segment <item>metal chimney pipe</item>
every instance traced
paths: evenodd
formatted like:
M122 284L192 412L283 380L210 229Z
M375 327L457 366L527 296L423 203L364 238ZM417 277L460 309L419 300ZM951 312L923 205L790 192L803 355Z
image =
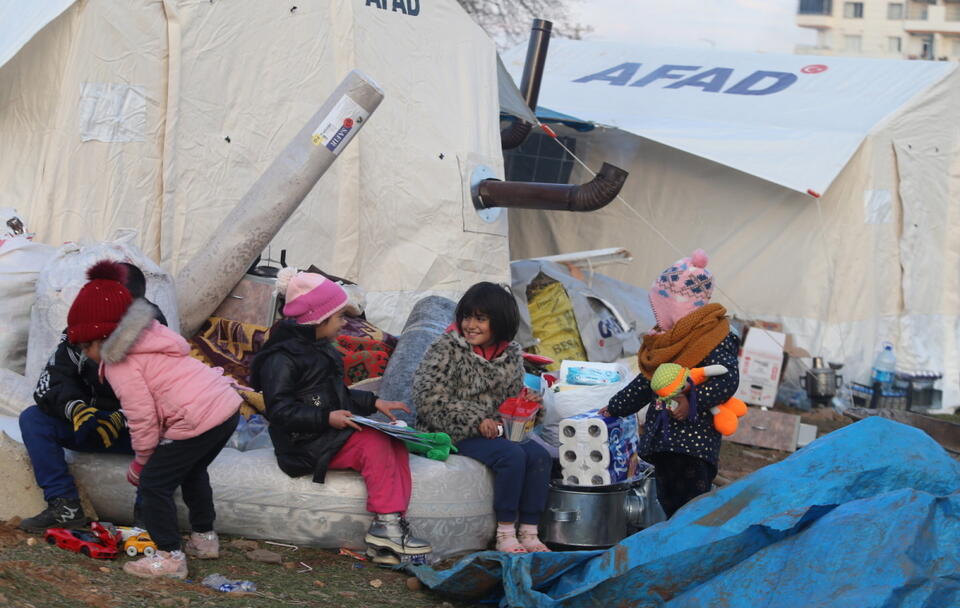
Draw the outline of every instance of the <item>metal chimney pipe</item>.
M618 195L626 180L628 172L608 163L604 162L599 172L590 182L580 185L575 185L506 181L487 179L479 181L475 190L474 204L477 209L500 207L519 209L557 210L583 212L595 211L607 205Z
M222 221L209 240L180 271L176 278L182 335L191 336L228 295L263 249L276 234L377 108L384 97L383 91L368 77L356 70L352 70L240 200L235 207Z
M520 87L521 92L528 107L535 113L552 29L552 22L541 19L534 19L532 27ZM532 129L533 125L522 120L517 119L508 127L501 132L501 146L503 150L511 149L517 147L523 143Z

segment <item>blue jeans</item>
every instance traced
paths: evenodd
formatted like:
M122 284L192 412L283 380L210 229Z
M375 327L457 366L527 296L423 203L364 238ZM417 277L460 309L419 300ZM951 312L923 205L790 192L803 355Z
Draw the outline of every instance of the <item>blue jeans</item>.
M463 440L456 444L460 455L469 457L479 461L494 470L494 508L498 522L516 522L519 511L519 523L524 524L538 524L547 502L552 459L545 449L533 441L518 443L501 437L493 439L477 437Z
M105 448L98 442L99 436L95 433L90 434L95 438L81 445L76 442L72 424L65 419L52 417L44 413L35 405L24 410L19 417L19 424L23 441L27 449L33 468L37 483L43 490L45 500L49 502L55 498L78 498L78 492L65 458L64 448L82 452L93 452L133 454L128 430L124 429L110 448Z

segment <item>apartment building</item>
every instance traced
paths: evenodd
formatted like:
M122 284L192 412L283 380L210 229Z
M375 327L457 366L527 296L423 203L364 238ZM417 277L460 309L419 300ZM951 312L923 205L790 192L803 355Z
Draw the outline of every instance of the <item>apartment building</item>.
M798 53L811 54L960 61L960 0L799 0L797 25L817 30L817 42L814 46L802 45L797 48Z

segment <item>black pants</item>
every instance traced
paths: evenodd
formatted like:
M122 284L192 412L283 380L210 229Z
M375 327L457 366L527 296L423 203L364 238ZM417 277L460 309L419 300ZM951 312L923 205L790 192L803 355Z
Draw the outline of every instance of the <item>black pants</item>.
M189 520L193 532L207 532L212 530L215 517L215 510L207 468L220 452L236 428L240 413L235 413L225 422L196 437L162 443L158 446L141 473L139 486L142 499L143 518L146 528L159 550L170 551L181 549L181 539L178 528L177 511L173 496L177 486L181 487L183 500L189 510Z
M693 498L710 491L717 472L716 466L702 459L684 454L674 453L657 453L646 459L655 466L655 476L658 500L668 518Z

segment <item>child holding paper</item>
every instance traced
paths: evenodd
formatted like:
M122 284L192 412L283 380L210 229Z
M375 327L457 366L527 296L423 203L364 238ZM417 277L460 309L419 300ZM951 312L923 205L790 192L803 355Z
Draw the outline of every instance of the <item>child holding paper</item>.
M323 483L327 469L352 469L361 472L367 487L367 509L375 515L365 540L372 548L385 549L401 555L421 555L432 552L429 543L412 535L404 516L410 501L412 485L407 449L402 442L373 429L364 430L350 418L355 415L367 416L380 412L394 420L393 410L409 411L404 403L380 400L371 392L348 389L344 383L343 360L332 343L344 324L344 309L348 302L348 295L339 285L318 274L298 272L293 268L284 268L278 276L278 287L286 296L283 314L289 318L275 327L263 348L255 357L251 369L251 386L263 392L269 428L279 467L292 478L312 474L314 482Z
M476 459L495 471L494 506L497 519L496 546L498 551L514 553L550 551L537 537L537 524L546 505L552 459L544 448L532 441L517 443L500 436L498 408L504 401L521 393L524 373L520 347L513 339L519 326L519 314L515 300L504 288L487 281L472 286L461 299L456 310L456 321L430 347L415 375L413 397L417 410L418 428L427 431L448 433L462 455Z

